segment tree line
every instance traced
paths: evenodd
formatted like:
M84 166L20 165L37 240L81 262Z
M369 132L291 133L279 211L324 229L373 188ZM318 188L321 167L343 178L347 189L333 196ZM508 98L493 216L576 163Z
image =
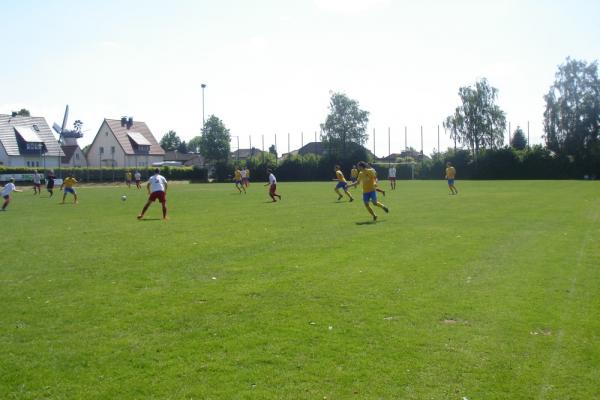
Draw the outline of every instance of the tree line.
M540 148L530 149L523 131L520 127L509 133L510 143L504 144L504 134L507 125L505 112L497 104L499 90L484 78L469 86L460 87L458 91L459 103L451 114L444 119L443 125L449 132L455 144L454 149L466 150L469 155L470 169L482 171L490 161L501 162L501 158L511 154L513 160L527 160L530 153L545 159L550 158L556 161L552 165L562 165L566 159L572 167L566 170L581 172L591 175L600 175L598 163L600 156L600 81L597 61L588 62L567 58L563 64L558 66L554 81L544 98L546 106L543 116L545 145ZM366 143L369 112L360 108L359 102L342 93L336 92L331 94L328 114L321 126L321 139L327 150L326 156L320 157L327 162L342 164L358 161L356 151ZM205 123L199 136L193 138L187 143L180 140L175 132L169 131L159 142L165 150L200 152L209 163L224 165L230 163L230 131L218 117L211 115ZM315 161L311 157L308 161L291 158L289 162L298 164L303 168L308 168L303 161L313 165ZM277 152L272 145L269 150L276 162ZM433 157L448 157L457 152L438 154ZM531 164L514 162L520 166L530 168ZM285 159L279 169L287 165ZM369 156L365 151L363 160ZM521 154L526 148L529 153ZM305 175L315 176L313 172Z

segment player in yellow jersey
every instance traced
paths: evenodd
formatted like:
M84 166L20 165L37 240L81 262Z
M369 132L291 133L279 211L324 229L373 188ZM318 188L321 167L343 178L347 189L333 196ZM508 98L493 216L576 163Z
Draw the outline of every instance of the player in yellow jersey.
M61 204L64 204L65 202L66 197L67 193L71 193L74 197L74 204L77 204L78 200L77 194L74 188L74 185L78 182L75 178L70 175L72 174L68 174L66 178L64 180L60 188L60 191L64 189L63 198Z
M356 165L353 165L351 170L350 179L352 183L356 182L358 176L358 172L359 173L357 168Z
M235 185L241 195L242 192L246 195L246 190L242 182L242 175L240 170L237 166L236 169L234 173L234 179Z
M349 197L351 203L354 200L352 196L348 191L348 185L340 166L336 164L334 169L336 174L336 178L333 180L338 182L334 190L337 193L338 197L338 201L342 199L343 195L341 194L339 190L340 188L344 190L345 194Z
M448 186L451 192L452 193L449 194L454 195L458 194L458 191L454 185L455 178L456 174L456 169L452 166L451 162L447 162L447 167L445 173L445 177L447 180Z
M374 212L369 203L370 202L374 205L383 209L386 213L390 212L388 208L377 200L376 183L376 173L374 169L369 167L367 163L363 161L358 163L359 174L356 182L352 183L349 187L357 186L361 182L363 186L363 201L366 208L373 218L374 221L377 221L377 216Z
M129 189L131 187L132 177L132 172L128 170L125 175L125 181Z

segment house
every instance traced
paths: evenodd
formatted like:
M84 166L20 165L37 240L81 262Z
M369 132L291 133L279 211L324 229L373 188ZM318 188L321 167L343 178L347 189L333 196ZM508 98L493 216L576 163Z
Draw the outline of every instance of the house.
M61 159L61 165L63 168L76 167L87 167L88 165L85 155L79 145L75 144L75 145L61 145L64 155Z
M230 153L230 157L235 160L246 160L252 157L257 157L261 156L263 152L259 149L253 147L250 149L239 149L234 151Z
M164 157L164 161L167 162L171 161L180 162L185 166L205 166L205 160L203 156L199 154L189 153L182 153L175 151L166 151Z
M88 166L117 167L147 167L158 162L163 162L165 153L146 124L140 121L133 121L132 117L124 117L119 120L105 118L86 154Z
M19 116L14 113L10 115L0 114L0 165L14 167L30 167L47 169L60 167L61 158L65 155L64 154L56 138L55 138L44 117L35 117Z

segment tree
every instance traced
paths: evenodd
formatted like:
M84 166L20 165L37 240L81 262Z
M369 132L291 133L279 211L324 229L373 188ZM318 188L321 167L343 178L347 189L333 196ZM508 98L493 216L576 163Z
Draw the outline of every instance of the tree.
M274 155L276 159L278 155L277 152L275 145L274 144L270 146L268 150L269 153Z
M199 153L201 140L201 136L194 136L187 144L187 148L189 152L194 153Z
M160 146L166 151L173 151L177 149L181 145L181 141L179 137L177 135L175 131L171 130L165 134L161 139L160 142Z
M522 129L518 126L516 130L514 131L513 136L511 140L511 145L514 149L519 150L523 150L526 148L527 144L527 140L524 133Z
M200 142L200 153L206 159L213 162L226 162L230 153L230 131L225 127L223 123L218 117L212 115L206 120Z
M339 154L346 155L350 143L354 143L362 145L367 141L368 136L366 130L369 119L369 112L360 109L357 101L349 98L348 96L342 93L333 93L330 98L329 113L326 119L325 123L321 124L322 136L322 141L328 146L330 154L335 155Z
M187 154L188 152L188 147L185 141L181 141L181 142L177 148L177 151L180 153Z
M23 108L17 112L17 115L21 116L30 117L30 111L26 109Z
M544 113L544 125L546 145L550 149L560 154L578 156L589 155L598 144L600 129L600 79L598 75L597 60L589 64L585 62L567 58L565 64L559 66L555 77L555 81L548 93L544 98L546 102L546 109Z
M495 149L503 145L504 137L504 132L506 125L505 113L495 103L497 96L498 90L490 85L485 78L475 83L475 87L460 87L459 94L462 104L456 108L454 114L446 118L445 126L451 129L451 134L456 140L469 146L475 158L481 149L489 148Z

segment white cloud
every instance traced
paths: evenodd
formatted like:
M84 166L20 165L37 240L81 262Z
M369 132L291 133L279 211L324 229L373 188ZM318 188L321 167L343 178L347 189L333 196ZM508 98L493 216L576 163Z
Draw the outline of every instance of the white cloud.
M387 7L391 2L391 0L314 0L314 4L320 9L329 12L346 15L353 15L351 16L359 15L377 8Z

